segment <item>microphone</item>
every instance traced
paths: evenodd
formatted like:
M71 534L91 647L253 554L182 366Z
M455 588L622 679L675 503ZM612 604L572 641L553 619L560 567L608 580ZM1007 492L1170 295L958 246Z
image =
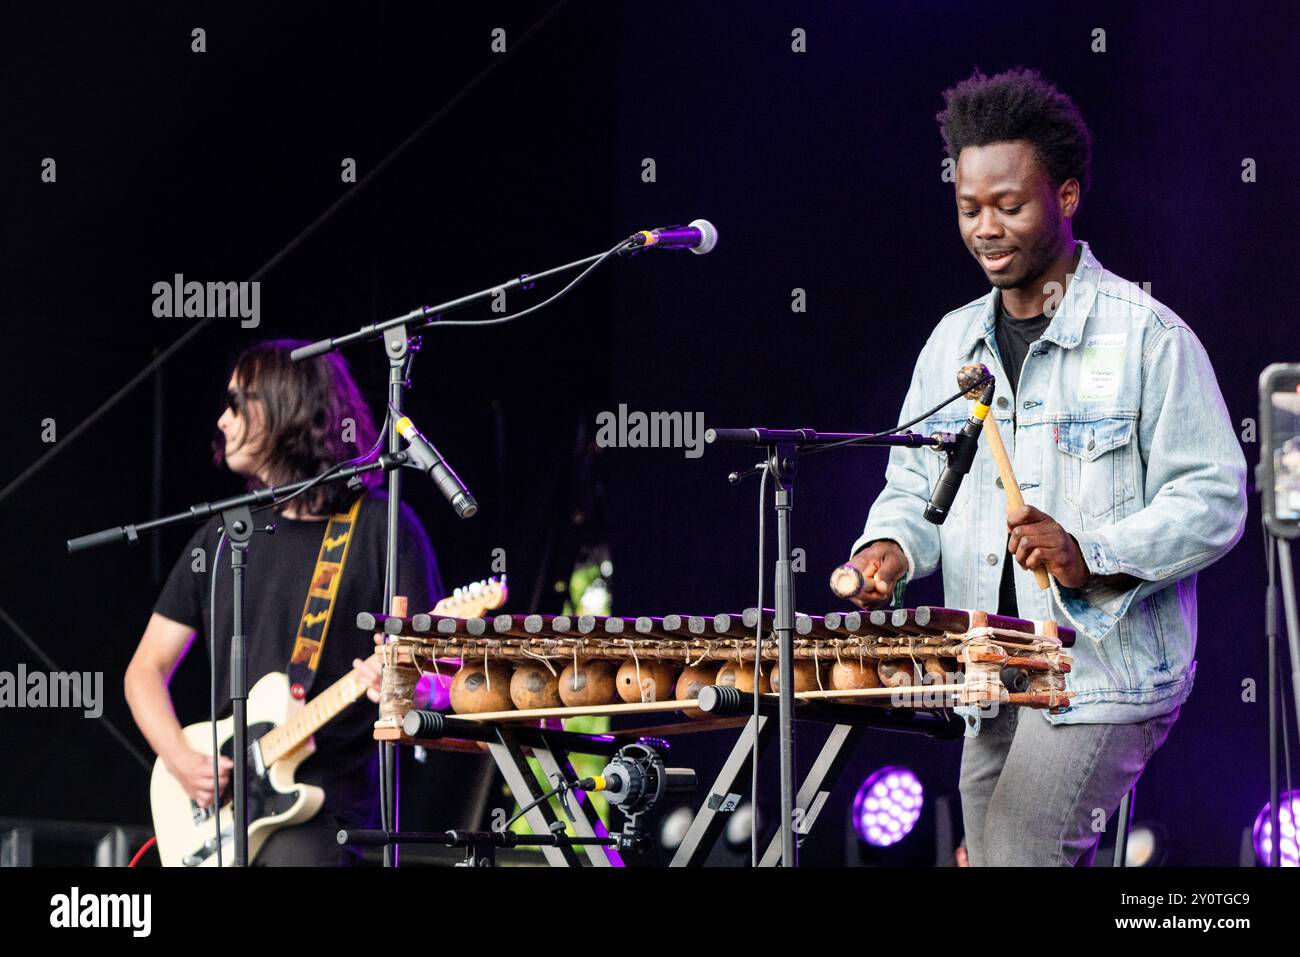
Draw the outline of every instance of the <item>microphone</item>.
M678 225L650 230L642 230L630 237L627 244L620 252L633 253L652 247L687 249L696 254L701 255L709 253L716 247L719 232L712 223L703 219L696 219L685 227Z
M397 421L395 428L407 441L409 459L414 465L433 479L439 490L450 503L461 518L469 518L476 514L478 507L476 502L456 473L448 466L434 446L421 434L408 417L404 416Z
M601 773L575 782L572 787L589 792L605 792L610 803L623 808L626 815L640 814L666 795L693 791L698 784L694 770L682 768L665 768L661 756L652 748L639 743L624 746L610 760Z
M969 471L978 448L979 437L992 402L995 389L995 382L991 377L957 438L956 448L949 453L947 464L936 485L924 513L925 519L939 526L945 521L963 479Z

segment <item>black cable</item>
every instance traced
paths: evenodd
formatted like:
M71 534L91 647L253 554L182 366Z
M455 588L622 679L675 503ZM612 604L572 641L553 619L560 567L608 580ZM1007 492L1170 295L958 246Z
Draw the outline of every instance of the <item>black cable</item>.
M566 790L571 786L568 781L562 781L560 785L545 793L533 801L526 805L521 807L519 811L502 825L501 831L507 830L522 816L545 801Z
M764 552L765 546L765 500L766 486L769 473L769 463L764 462L761 469L759 498L758 539L758 562L759 568L757 606L758 619L756 627L755 656L752 697L754 737L751 754L751 866L757 868L759 863L758 850L757 810L760 755L759 746L759 722L760 718L762 641L764 628L763 611L765 572Z
M220 557L227 538L226 532L223 528L219 536L215 554L211 563L209 628L206 642L209 655L210 687L210 718L214 783L212 808L215 825L215 836L218 868L223 867L222 854L222 837L220 823L221 798L219 784L219 745L217 735L217 716L215 618L215 602L217 573L220 566ZM232 806L232 828L233 826L233 804Z
M355 465L363 464L377 454L386 437L390 419L386 416L379 431L379 436L369 451L356 457L331 465L301 488L286 496L253 508L250 512L256 512L281 506L318 485L331 475L343 468Z
M961 390L935 407L907 422L901 423L891 429L867 435L839 441L802 450L802 454L806 455L864 442L869 439L875 438L885 435L902 431L932 416L945 407L963 397L966 393L983 385L994 377L991 373L984 376L977 382L968 387Z
M622 239L587 267L565 286L545 300L516 313L491 319L475 320L431 320L431 327L478 327L498 325L510 322L541 309L562 298L593 271L607 261L628 243L628 239Z

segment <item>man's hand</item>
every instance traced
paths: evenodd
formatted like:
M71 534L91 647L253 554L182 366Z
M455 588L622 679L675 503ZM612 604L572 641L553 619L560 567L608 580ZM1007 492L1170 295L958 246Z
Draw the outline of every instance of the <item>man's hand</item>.
M358 677L367 687L367 697L374 703L379 703L382 683L382 664L380 659L376 654L364 660L358 658L353 660L353 667ZM374 642L377 647L384 644L384 635L374 634Z
M867 591L850 599L861 608L875 608L887 603L890 599L896 583L907 571L907 560L898 544L890 540L879 540L858 552L850 559L850 563L860 572L867 586Z
M212 804L214 798L213 775L213 764L211 755L201 753L187 747L184 752L175 758L165 762L168 770L200 808L205 808ZM222 755L219 759L219 785L218 792L225 790L230 782L234 761Z
M376 655L366 660L354 659L353 666L358 675L367 685L367 697L373 702L378 703L381 697L382 685L382 659ZM423 674L417 684L414 691L412 704L414 709L423 710L429 708L432 698L432 689L433 675ZM374 641L377 648L385 644L385 636L381 634L374 634Z
M1087 584L1091 575L1076 540L1048 514L1027 505L1008 514L1008 526L1010 533L1008 549L1021 567L1032 571L1042 566L1063 586L1079 589Z

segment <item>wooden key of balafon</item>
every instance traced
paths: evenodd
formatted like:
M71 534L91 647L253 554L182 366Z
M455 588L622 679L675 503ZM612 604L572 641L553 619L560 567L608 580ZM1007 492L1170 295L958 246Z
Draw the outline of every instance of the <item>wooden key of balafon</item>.
M1024 499L996 421L991 414L984 418L983 430L987 437L987 442L997 468L1007 500L1007 514L1024 506ZM980 389L976 384L988 377L987 367L979 363L963 366L957 376L959 387L969 387L965 398L976 399L980 398ZM1032 570L1040 590L1049 588L1049 577L1045 568L1040 567Z

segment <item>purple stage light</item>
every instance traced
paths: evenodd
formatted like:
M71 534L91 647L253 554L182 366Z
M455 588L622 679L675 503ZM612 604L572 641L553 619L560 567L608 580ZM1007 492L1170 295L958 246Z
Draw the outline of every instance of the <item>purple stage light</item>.
M1300 845L1297 840L1296 822L1300 817L1300 791L1292 791L1284 796L1279 812L1279 827L1281 832L1280 861L1282 867L1300 867ZM1256 817L1253 829L1253 843L1258 862L1266 865L1270 862L1272 850L1272 830L1270 816L1271 802L1265 804Z
M883 847L893 845L908 835L918 820L924 800L922 785L914 773L906 768L890 766L879 769L866 779L855 796L853 814L855 829L863 841L874 846Z
M449 695L452 677L448 675L435 674L425 672L419 680L419 684L424 686L422 690L427 690L429 702L427 709L437 711L447 711L450 707L450 699Z

